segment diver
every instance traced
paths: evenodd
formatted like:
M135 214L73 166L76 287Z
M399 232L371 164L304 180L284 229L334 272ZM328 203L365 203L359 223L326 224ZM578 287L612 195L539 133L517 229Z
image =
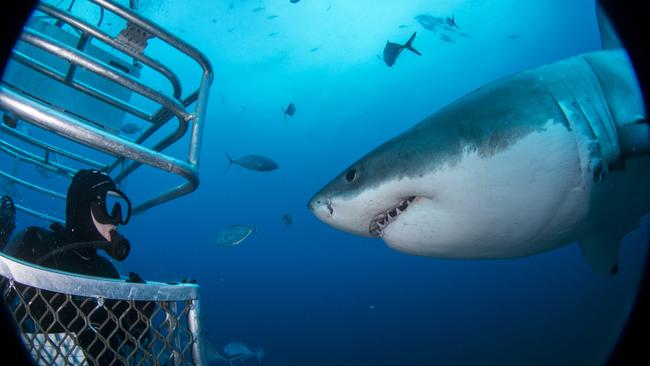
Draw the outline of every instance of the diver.
M3 250L7 254L22 260L57 270L92 276L116 279L120 278L118 271L108 259L100 255L97 249L102 249L112 258L119 261L124 260L130 252L130 242L117 231L117 226L127 224L131 214L131 203L127 196L119 190L110 176L97 170L80 169L74 176L67 192L65 225L54 223L48 229L34 226L27 228L13 237ZM23 296L34 296L23 300L29 304L29 313L36 324L22 331L49 333L74 332L87 361L91 364L108 364L119 365L136 345L134 341L147 342L150 316L153 312L154 302L106 300L101 308L94 299L72 296L73 305L64 296L42 289L40 298L32 292L24 292ZM8 236L15 227L15 207L8 196L2 198L2 214L12 217L2 220ZM127 282L145 283L140 276L131 271ZM16 305L17 298L8 300L8 305ZM16 314L18 319L25 314L24 306L18 309L24 314ZM82 311L89 325L78 315ZM19 291L25 291L25 287L17 285ZM55 318L53 312L47 309L57 309Z

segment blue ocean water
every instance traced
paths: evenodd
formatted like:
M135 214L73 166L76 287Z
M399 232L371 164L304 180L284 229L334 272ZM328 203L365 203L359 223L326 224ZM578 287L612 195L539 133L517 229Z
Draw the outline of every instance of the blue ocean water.
M161 281L194 278L200 283L205 339L219 349L232 340L265 348L264 365L582 365L601 364L614 344L636 294L646 252L648 225L627 236L621 247L619 275L605 278L593 274L575 244L535 256L510 260L448 260L410 256L392 250L379 240L352 236L322 224L305 207L311 195L363 154L454 100L488 82L516 72L600 48L593 0L551 1L482 0L452 1L330 1L246 0L220 1L201 0L169 1L140 0L140 12L204 52L216 70L204 133L200 170L201 186L193 193L138 215L120 231L132 241L131 256L116 265L123 274L134 270L147 280ZM226 152L234 157L255 153L273 158L281 168L265 174L232 167L225 174ZM213 243L218 231L232 224L256 225L258 233L236 247L220 248ZM378 58L387 40L403 44L413 32L418 32L414 44L422 56L405 51L390 69ZM460 30L447 33L453 42L442 40L440 30L428 30L414 18L422 14L438 17L454 16ZM167 185L154 174L129 181L125 193L138 197ZM281 110L290 102L296 103L296 114L285 121ZM198 82L196 70L188 70L180 79L193 86ZM290 212L294 223L284 231L281 215ZM34 219L20 214L18 226L35 224ZM184 60L161 56L167 63L182 67ZM187 145L181 144L170 151L183 154Z

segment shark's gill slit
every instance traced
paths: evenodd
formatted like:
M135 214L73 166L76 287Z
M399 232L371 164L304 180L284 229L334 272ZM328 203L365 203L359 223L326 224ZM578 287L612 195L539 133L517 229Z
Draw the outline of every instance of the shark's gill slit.
M406 210L411 203L415 200L416 196L410 196L400 201L399 204L384 211L376 215L371 221L369 225L369 233L373 236L378 237L382 235L384 228L394 221L400 214Z

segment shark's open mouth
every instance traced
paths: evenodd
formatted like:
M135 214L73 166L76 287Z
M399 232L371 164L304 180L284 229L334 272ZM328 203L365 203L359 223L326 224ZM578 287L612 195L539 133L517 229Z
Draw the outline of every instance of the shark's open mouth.
M380 237L383 233L384 228L394 221L399 215L407 209L409 205L415 200L416 196L410 196L400 202L398 205L378 214L371 220L369 227L369 234L376 237Z

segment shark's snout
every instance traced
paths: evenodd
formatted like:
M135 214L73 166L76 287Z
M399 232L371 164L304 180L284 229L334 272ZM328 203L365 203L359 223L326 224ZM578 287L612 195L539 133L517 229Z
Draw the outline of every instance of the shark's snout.
M318 195L312 198L308 203L308 207L320 220L326 217L330 217L333 215L334 211L331 204L331 200L332 199Z

